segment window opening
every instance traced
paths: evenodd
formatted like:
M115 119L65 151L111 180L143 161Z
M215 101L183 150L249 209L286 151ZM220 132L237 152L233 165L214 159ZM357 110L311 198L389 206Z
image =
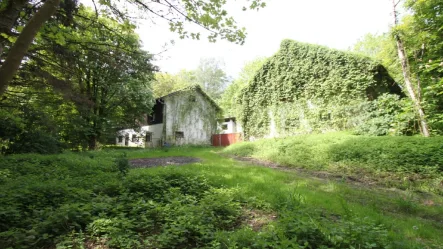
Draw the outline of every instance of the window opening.
M139 142L139 137L138 139L137 135L133 134L132 137L132 142Z
M146 142L152 142L152 133L146 133Z
M178 131L175 132L175 137L176 139L180 139L184 138L184 132Z

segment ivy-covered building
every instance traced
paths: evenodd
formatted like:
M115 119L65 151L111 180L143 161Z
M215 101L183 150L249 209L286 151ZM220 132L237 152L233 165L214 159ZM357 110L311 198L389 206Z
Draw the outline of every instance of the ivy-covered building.
M403 95L400 87L389 75L384 67L370 58L321 46L296 42L291 40L284 40L278 52L267 60L248 85L242 92L239 99L241 110L238 117L243 127L246 138L273 137L280 137L306 133L349 129L360 125L368 116L369 109L367 104L381 96L395 95L394 99L398 98Z
M116 144L122 146L155 147L165 145L185 145L189 144L196 145L211 145L211 136L217 132L217 119L221 111L220 107L202 90L200 86L196 85L169 94L157 99L152 111L146 118L139 129L130 129L120 130L116 139Z

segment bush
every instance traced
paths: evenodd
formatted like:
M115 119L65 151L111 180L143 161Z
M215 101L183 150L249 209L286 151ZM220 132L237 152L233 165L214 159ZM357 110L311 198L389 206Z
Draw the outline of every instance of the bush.
M8 147L5 151L5 154L35 153L44 154L54 154L61 153L63 148L61 143L58 138L48 134L44 132L35 131L33 132L25 132L21 134L14 140L10 143Z
M155 172L141 169L129 171L127 158L121 157L116 159L103 157L101 152L92 156L88 153L76 154L68 153L63 155L14 155L0 158L0 185L0 246L7 248L45 248L57 246L57 248L83 248L87 244L106 246L110 248L170 248L184 245L193 246L203 246L213 240L215 232L219 230L231 230L239 226L242 212L239 200L235 199L235 192L227 189L214 189L204 177L190 171L180 171L175 168L166 168Z
M422 174L435 174L443 171L443 138L439 137L430 138L416 137L352 137L344 142L331 146L329 152L331 160L335 162L351 162L355 163L366 164L379 170L393 172L421 173Z

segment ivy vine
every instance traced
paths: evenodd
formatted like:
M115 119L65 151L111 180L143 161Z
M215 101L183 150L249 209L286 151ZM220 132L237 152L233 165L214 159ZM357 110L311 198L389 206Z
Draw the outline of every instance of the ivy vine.
M360 108L362 103L374 100L383 94L394 94L398 96L403 96L401 89L389 75L386 69L377 62L367 57L316 45L307 44L289 40L283 40L279 51L269 59L256 74L247 87L243 89L239 99L240 108L239 119L243 126L246 137L261 137L269 135L271 130L275 130L277 136L283 136L316 131L348 129L359 125L358 117L366 111Z

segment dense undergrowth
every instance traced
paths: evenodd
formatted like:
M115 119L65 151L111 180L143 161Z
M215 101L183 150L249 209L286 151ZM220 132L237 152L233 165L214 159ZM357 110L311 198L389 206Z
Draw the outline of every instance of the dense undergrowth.
M371 195L339 185L324 184L300 178L290 173L279 172L264 168L248 166L219 156L210 148L174 148L166 150L139 150L125 151L130 158L169 156L194 156L202 158L204 162L186 166L143 169L129 169L127 160L122 156L124 152L115 150L87 153L68 153L56 155L15 155L0 158L0 248L353 248L439 248L441 231L437 217L442 215L437 206L423 208L412 204L392 203L377 194ZM386 215L380 210L390 205L399 212L394 216ZM364 200L371 208L356 202L359 196L365 196ZM409 216L411 209L421 214L417 219Z
M115 248L171 248L184 246L199 247L213 241L215 231L230 230L238 226L242 215L242 210L239 202L234 199L233 190L212 187L203 176L190 172L165 171L154 173L144 170L133 170L127 174L127 159L116 158L114 165L108 158L96 158L91 154L76 155L69 154L53 156L25 155L2 158L0 204L0 248L49 248L56 244L58 248L82 248L86 244L96 246L105 245Z
M266 139L253 142L244 142L233 145L225 149L222 153L245 157L254 157L278 163L284 166L294 167L333 172L344 177L349 176L357 177L359 181L376 182L385 186L443 194L443 137L426 138L420 137L383 137L355 136L344 133L331 133L327 134L306 135L275 139Z

